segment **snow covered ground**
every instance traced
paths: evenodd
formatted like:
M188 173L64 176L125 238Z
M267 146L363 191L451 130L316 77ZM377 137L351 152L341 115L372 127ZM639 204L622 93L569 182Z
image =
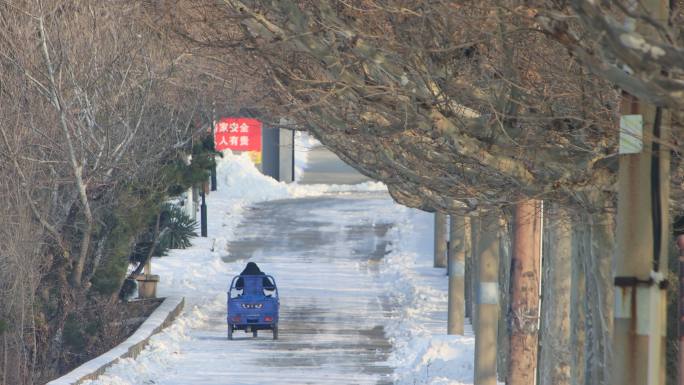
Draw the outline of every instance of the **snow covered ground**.
M153 338L147 348L135 359L122 360L89 385L176 384L354 384L377 383L446 385L472 383L474 339L470 337L446 336L447 280L442 269L432 269L432 215L399 206L392 201L381 183L339 186L283 184L261 175L246 157L227 154L218 166L219 190L208 195L209 237L195 239L192 248L170 251L169 256L153 260L153 272L161 276L158 295L182 295L186 297L186 310L172 325ZM229 279L240 272L247 260L255 261L267 272L277 276L282 298L280 340L272 341L267 331L256 340L238 335L238 341L225 340L225 291Z

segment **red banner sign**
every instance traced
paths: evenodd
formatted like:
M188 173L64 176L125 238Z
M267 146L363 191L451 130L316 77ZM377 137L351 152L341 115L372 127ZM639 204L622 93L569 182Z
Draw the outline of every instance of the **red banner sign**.
M262 124L259 120L248 118L237 118L230 117L226 118L221 118L215 127L214 136L215 149L219 151L227 149L241 151L261 151L262 145L261 134L262 128Z

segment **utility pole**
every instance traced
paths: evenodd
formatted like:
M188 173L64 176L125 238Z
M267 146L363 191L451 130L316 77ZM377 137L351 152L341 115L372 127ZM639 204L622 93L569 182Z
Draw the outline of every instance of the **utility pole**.
M511 270L511 302L512 324L510 339L510 355L509 370L507 378L509 385L534 385L536 381L539 311L539 304L541 241L541 202L536 200L526 200L516 204L514 210L514 227L513 248Z
M465 265L465 223L467 218L463 216L450 215L450 235L448 251L448 268L449 272L448 277L449 281L448 298L448 335L456 334L463 335L464 331L464 287Z
M621 133L618 184L617 239L616 251L614 255L615 277L615 303L613 345L614 363L612 373L612 383L616 385L661 385L665 383L665 334L666 300L665 280L669 242L669 173L670 149L662 143L669 140L669 115L658 107L641 102L634 97L625 93L622 100ZM644 0L639 3L650 17L665 24L669 16L669 3L664 0ZM646 36L656 33L646 21L636 20L637 33ZM641 143L634 143L633 136L639 137L638 129L643 129Z
M499 257L499 237L500 225L497 215L486 213L481 219L481 227L478 238L478 245L479 281L477 287L477 324L475 334L475 372L474 385L497 385L496 367L497 355L497 342L499 307L498 303L499 295L498 279Z
M447 267L446 250L447 215L443 212L436 211L434 215L435 220L434 229L434 267Z

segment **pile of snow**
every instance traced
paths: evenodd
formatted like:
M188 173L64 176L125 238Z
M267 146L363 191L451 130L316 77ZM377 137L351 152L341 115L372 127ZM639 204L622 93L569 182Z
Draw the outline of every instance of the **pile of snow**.
M251 203L260 201L289 198L291 195L288 184L279 182L274 179L264 175L257 169L246 153L236 155L229 151L225 151L222 158L217 158L217 191L209 195L218 195L220 200L238 200L243 203Z
M217 195L217 200L223 200L240 201L243 205L262 201L322 195L328 193L337 193L367 191L386 191L386 186L380 182L367 182L350 185L331 185L327 184L309 185L301 185L297 183L291 183L279 182L272 178L264 175L260 172L245 153L238 155L225 151L223 157L217 160L217 173L218 191L210 193Z
M322 146L322 144L307 132L301 131L297 131L295 134L295 180L299 180L307 166L309 158L309 152L316 147Z
M95 380L84 381L82 385L122 385L145 384L154 384L157 379L162 378L176 367L182 359L180 352L180 342L190 339L188 331L200 325L206 317L195 306L191 311L179 317L168 327L158 334L152 337L146 347L135 359L129 358L122 359L106 370L106 372Z
M388 321L385 329L394 347L389 363L395 367L395 384L400 385L426 384L431 385L449 385L472 384L474 371L474 337L468 324L465 336L452 336L446 335L448 292L448 280L443 269L433 268L433 239L434 219L432 214L404 208L403 218L398 220L390 235L394 246L392 252L385 257L383 276L386 286L399 310L398 316Z

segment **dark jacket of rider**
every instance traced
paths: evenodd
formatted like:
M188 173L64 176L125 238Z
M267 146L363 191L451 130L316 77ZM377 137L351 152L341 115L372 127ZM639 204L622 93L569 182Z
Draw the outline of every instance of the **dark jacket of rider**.
M246 275L265 275L265 273L260 270L256 263L252 262L249 262L244 269L240 274L241 276ZM268 277L263 277L263 288L267 290L274 290L275 287L273 283ZM242 290L244 287L244 281L242 277L239 277L235 285L235 289Z

